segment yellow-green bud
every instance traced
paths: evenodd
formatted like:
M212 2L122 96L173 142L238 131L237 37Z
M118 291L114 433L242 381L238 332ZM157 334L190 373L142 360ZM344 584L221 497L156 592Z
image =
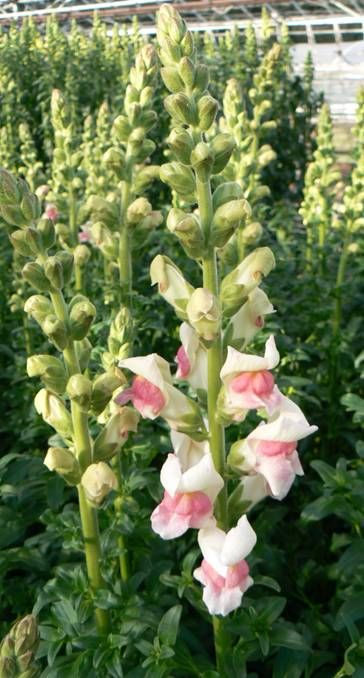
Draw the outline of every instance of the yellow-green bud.
M146 217L151 213L152 207L148 200L144 197L139 197L130 204L127 210L127 222L130 224L135 225L142 221Z
M37 226L37 230L40 234L44 250L47 250L52 247L55 243L55 227L51 219L43 218L38 221Z
M55 257L61 264L62 268L62 272L64 284L70 282L73 272L73 266L74 262L73 255L69 252L63 250L56 253Z
M203 92L207 89L209 82L209 71L208 67L204 64L200 64L196 66L195 78L194 83L194 90L199 93Z
M12 657L0 657L0 678L17 678L18 673L15 661Z
M45 354L33 355L27 359L27 372L29 377L40 377L46 388L60 395L61 395L65 392L67 380L67 375L62 361L55 357Z
M41 214L41 204L36 195L30 192L26 192L21 200L20 207L25 219L29 222L40 218Z
M79 484L82 475L79 462L69 449L58 447L50 447L44 460L44 465L51 471L57 472L68 484L73 485Z
M262 225L258 222L252 222L245 227L242 231L242 239L245 244L251 245L257 243L263 235L263 229Z
M76 402L80 409L84 412L88 412L90 407L92 390L92 382L85 376L81 374L73 374L69 379L67 383L66 390L69 397L72 401Z
M46 317L47 316L52 313L53 308L51 303L49 299L41 295L33 295L28 298L24 305L24 311L29 315L35 319L39 325L42 325Z
M174 119L179 123L190 125L194 125L197 121L196 116L196 111L193 102L187 95L180 91L179 93L170 95L165 99L164 104L167 111L173 119Z
M83 244L78 244L75 248L73 252L74 261L76 265L80 267L84 267L86 265L90 258L91 254L90 250L87 246Z
M75 303L70 310L69 325L72 338L78 341L85 338L96 315L96 308L88 299L84 298L83 300Z
M193 173L190 168L187 167L178 162L169 163L163 164L160 169L160 177L163 182L169 184L173 190L185 197L193 194L195 187L195 182Z
M264 167L274 160L275 160L277 156L274 150L268 145L265 145L260 148L258 155L258 162L260 166L260 167Z
M25 231L27 241L31 250L34 255L42 254L44 251L44 249L41 235L37 229L32 227L28 227Z
M214 211L220 206L233 200L238 200L243 198L243 190L237 182L224 182L217 187L214 192L212 197L213 203L213 207Z
M204 240L203 235L198 218L193 214L187 214L181 210L174 208L169 213L167 220L167 228L178 237L187 254L193 258L199 258L203 255L204 245Z
M236 147L236 142L232 135L226 133L222 133L215 136L212 141L211 146L212 152L214 156L214 161L212 169L212 174L217 174L221 172L225 167L228 163L232 154Z
M93 412L97 415L101 413L108 404L114 391L122 385L126 383L126 379L120 369L116 367L111 367L108 371L100 375L94 379L92 386L91 407Z
M220 325L220 310L218 301L214 295L208 289L202 288L196 288L192 294L187 305L187 316L189 322L203 340L209 342L213 341L216 337L219 331Z
M113 455L117 453L125 443L130 431L136 432L139 419L138 413L132 407L122 407L119 411L110 418L99 435L95 440L93 457L95 461L105 461L111 459Z
M134 189L136 194L143 192L155 179L159 179L160 169L159 165L149 165L139 170L136 176L134 183Z
M233 200L222 205L216 209L213 220L212 229L212 242L217 247L223 247L227 242L233 233L243 221L251 216L251 210L248 202L244 199Z
M91 226L91 231L92 239L95 244L101 251L106 258L110 259L114 259L117 257L118 249L118 241L110 230L101 222L97 222Z
M34 253L32 248L31 248L27 237L28 229L26 230L17 230L10 234L9 238L15 251L22 256L27 257L31 257Z
M193 150L194 146L193 140L190 133L185 128L181 127L176 127L178 128L173 128L167 140L167 142L177 159L177 160L186 165L190 165L191 163L190 159L192 150Z
M39 291L49 291L51 287L50 283L45 274L43 269L40 265L35 262L29 262L23 267L22 271L22 275L25 280L33 287Z
M9 172L3 168L0 168L0 203L15 204L20 201L20 192L18 187L18 183L15 177Z
M124 142L128 141L129 136L132 130L132 128L129 122L125 116L121 115L114 120L112 129L113 133L119 141L123 141Z
M86 470L82 476L81 483L85 491L87 499L93 506L99 506L111 490L116 490L118 486L117 478L109 466L104 462L100 461L100 462L91 464Z
M192 60L189 57L185 56L180 60L178 67L179 74L184 84L188 88L192 88L195 80L196 68Z
M217 113L218 107L218 103L211 95L207 94L200 98L197 105L198 113L198 123L201 130L206 131L210 128L214 121Z
M51 284L54 288L60 290L64 286L63 269L62 264L56 256L48 257L44 264L44 272L47 278Z
M261 283L262 279L268 275L275 266L275 259L271 250L267 247L258 248L252 252L232 271L224 278L221 285L220 298L223 308L224 314L230 316L237 312L248 295Z
M14 642L14 652L17 657L24 654L26 652L31 651L34 653L37 648L39 643L39 639L37 623L35 616L29 614L14 624L9 633L9 635Z
M0 214L2 217L8 224L20 227L26 227L28 224L28 220L24 216L21 210L18 206L14 205L4 204L0 204Z
M102 159L106 166L110 167L110 168L116 175L120 179L122 179L124 170L124 154L120 149L112 147L107 150L104 154Z
M44 333L53 344L61 351L65 349L67 345L68 341L67 330L65 325L63 321L59 319L53 313L46 316L41 326Z
M204 142L199 142L194 149L191 154L191 163L194 169L197 176L201 181L205 183L209 179L214 160L212 152L209 145Z
M176 66L163 66L160 71L162 79L166 87L169 91L173 93L177 93L183 91L184 87L183 81L179 75Z
M72 420L70 414L65 406L63 400L53 393L45 389L41 389L35 397L34 404L37 412L43 417L44 421L54 428L64 439L71 439L73 434Z
M85 338L82 340L77 342L76 346L76 350L81 372L87 369L89 362L92 348L91 344L87 338Z

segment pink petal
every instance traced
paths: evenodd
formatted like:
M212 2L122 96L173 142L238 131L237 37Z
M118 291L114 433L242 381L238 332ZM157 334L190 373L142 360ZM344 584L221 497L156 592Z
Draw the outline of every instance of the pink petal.
M256 450L258 454L270 457L280 455L288 456L293 453L297 446L297 442L268 441L263 440L258 443Z
M182 379L187 377L191 369L191 365L187 354L184 347L181 345L177 352L176 357L176 361L178 365L176 376L178 378L182 378Z
M229 566L226 578L226 587L231 588L244 584L249 574L249 567L246 561L243 560L233 566Z

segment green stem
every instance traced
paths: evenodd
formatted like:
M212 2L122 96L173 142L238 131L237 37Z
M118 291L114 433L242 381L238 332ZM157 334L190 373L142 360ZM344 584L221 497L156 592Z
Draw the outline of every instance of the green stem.
M23 314L23 321L24 337L26 353L27 357L29 357L32 355L31 336L29 326L28 318L26 314Z
M209 430L210 436L209 440L211 453L216 469L223 479L225 479L225 434L223 426L216 419L216 404L221 385L220 378L220 373L223 362L222 341L222 334L221 329L218 337L208 349L208 387L207 391ZM196 184L200 217L206 243L209 243L213 213L210 181L202 182L196 177ZM224 631L223 620L213 616L213 623L216 663L219 675L223 676L224 657L229 647L229 639ZM209 289L217 298L219 293L219 286L216 255L215 249L210 247L209 254L203 261L203 287ZM218 526L224 530L228 530L227 491L226 483L216 499L215 512Z
M78 237L77 214L77 202L75 194L71 187L69 190L69 223L72 241L74 249L79 243ZM75 291L81 294L83 287L83 282L82 269L80 265L75 262L74 266L75 276Z
M102 557L98 524L98 519L96 510L90 506L85 497L83 487L79 484L78 489L80 516L85 549L86 566L91 590L95 593L104 586L100 565ZM86 469L92 462L92 446L88 426L88 414L81 411L77 403L71 401L71 412L74 434L75 452L82 469ZM81 372L74 342L72 340L63 352L64 359L69 376ZM68 321L68 310L63 295L60 291L50 293L56 316L67 325ZM109 627L109 616L106 610L95 608L95 617L97 628L100 634L106 634Z
M338 335L340 329L342 312L342 286L344 282L348 257L349 253L348 249L351 238L351 231L348 225L344 237L343 246L339 262L335 287L335 305L333 317L333 332L334 336Z

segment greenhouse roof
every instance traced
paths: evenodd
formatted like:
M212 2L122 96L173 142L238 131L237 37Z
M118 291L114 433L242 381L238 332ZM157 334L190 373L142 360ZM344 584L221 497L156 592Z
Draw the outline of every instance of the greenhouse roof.
M364 36L364 0L271 0L267 3L262 0L197 0L186 2L174 2L192 30L206 30L221 31L234 26L242 28L251 20L259 26L262 7L266 6L278 31L283 21L287 24L291 39L296 42L334 42L362 40ZM73 18L88 26L96 9L104 20L130 25L133 17L137 17L143 33L154 33L155 13L163 0L153 2L146 0L114 0L97 2L62 0L54 0L50 2L43 0L0 0L0 23L4 25L30 17L39 22L45 21L48 16L54 14L63 24Z

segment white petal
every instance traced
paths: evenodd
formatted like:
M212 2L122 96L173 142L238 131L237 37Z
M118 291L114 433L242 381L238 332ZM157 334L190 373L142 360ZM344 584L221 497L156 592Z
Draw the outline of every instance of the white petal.
M226 360L221 370L220 375L221 379L226 383L226 379L242 372L258 371L267 369L267 363L265 358L255 355L242 353L230 346L229 346Z
M182 418L186 415L192 414L190 402L186 395L184 394L175 387L169 384L165 383L163 392L166 397L166 404L160 412L160 416L167 420L171 428L177 428Z
M241 481L242 489L242 493L241 497L242 501L249 501L250 503L249 510L263 499L270 495L266 480L263 476L257 473L257 474L245 476Z
M209 454L203 456L201 460L197 464L193 466L184 473L180 485L180 491L185 492L190 492L203 491L213 502L224 485L224 481L218 473L215 468L211 455Z
M165 388L165 383L172 383L172 377L170 371L169 363L157 354L153 353L146 356L135 357L122 360L119 362L119 366L127 369L139 376L142 376L160 389L164 394Z
M198 541L203 557L214 569L219 574L225 577L227 572L227 567L220 561L220 554L224 545L226 535L224 531L216 527L212 528L208 528L200 529L198 533Z
M227 533L221 555L221 562L225 565L230 566L236 564L245 558L251 551L255 545L257 540L256 534L250 524L246 515L244 515L239 520L236 527L232 529Z
M262 457L259 462L258 471L264 476L268 483L273 496L278 500L282 500L288 493L295 479L295 471L289 457L281 455L271 457Z
M185 434L171 429L170 434L173 448L180 461L182 471L185 471L192 466L198 463L205 454L209 454L209 445L208 441L198 442L193 440Z
M234 610L241 606L242 592L239 587L229 588L221 589L223 590L217 592L212 586L208 585L204 587L203 594L203 600L210 614L225 616Z
M274 336L270 334L270 336L266 342L265 347L265 353L264 357L267 366L266 369L270 370L275 368L279 364L280 356L278 351L276 347Z
M180 486L181 486L182 474L181 469L180 462L177 456L173 454L168 454L168 456L162 467L160 475L161 484L172 498L176 493L181 491Z
M285 442L291 442L299 440L313 433L317 430L317 426L310 426L302 411L295 403L283 395L277 410L271 420L267 423L262 423L248 435L248 439L269 440L273 440Z

